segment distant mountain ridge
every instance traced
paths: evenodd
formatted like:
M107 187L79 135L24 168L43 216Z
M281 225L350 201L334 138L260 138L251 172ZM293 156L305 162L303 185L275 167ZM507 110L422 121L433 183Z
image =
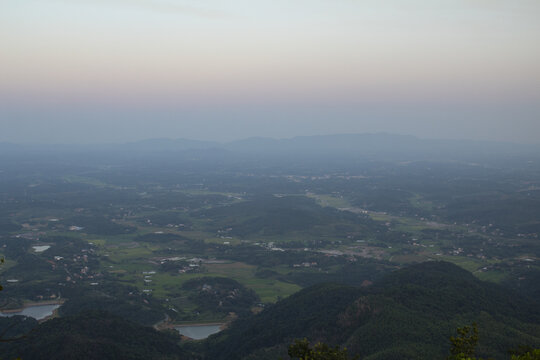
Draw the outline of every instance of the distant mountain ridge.
M153 139L149 139L117 145L119 147L123 149L146 150L170 150L168 151L183 150L207 149L216 148L221 148L223 145L217 142L194 140L182 138L177 139L163 138L157 138Z
M290 153L332 156L347 155L358 155L366 157L383 156L411 156L417 158L435 157L439 156L444 157L452 156L457 157L462 157L472 154L479 156L492 155L496 154L507 155L534 153L540 151L540 145L517 144L503 142L458 140L422 139L408 135L399 135L383 133L375 134L344 134L296 137L287 139L250 138L224 144L225 149L237 152L248 152L256 154L263 154L267 153L282 154Z
M184 139L173 139L165 138L144 140L119 144L28 145L21 144L0 143L0 155L65 154L128 154L141 155L187 153L238 157L277 157L290 156L303 158L310 157L326 158L347 157L404 161L417 160L457 160L478 159L488 157L536 156L540 155L540 144L521 144L487 141L422 139L408 135L399 135L384 133L375 134L345 134L310 136L302 136L285 139L277 139L261 137L254 137L225 143Z
M281 152L294 150L357 151L365 151L398 148L406 148L410 150L418 150L428 147L435 147L443 150L457 147L475 149L489 149L498 148L505 151L516 150L529 150L540 149L540 144L524 144L495 141L433 139L424 139L409 135L402 135L387 133L362 133L358 134L345 134L300 136L288 138L251 137L228 142L206 141L183 138L155 138L123 143L69 144L19 144L7 142L0 142L0 149L66 149L70 148L85 149L145 150L164 151L206 149L214 148L240 152L255 151L277 151Z

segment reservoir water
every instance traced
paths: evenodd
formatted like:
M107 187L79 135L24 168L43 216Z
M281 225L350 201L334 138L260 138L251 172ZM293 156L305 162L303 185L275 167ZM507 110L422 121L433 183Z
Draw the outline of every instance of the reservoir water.
M35 320L40 320L52 315L55 310L61 306L57 304L51 305L44 305L30 306L25 308L21 311L17 312L10 312L8 313L0 312L0 317L8 317L17 315L21 315L31 317L37 319Z
M43 245L41 246L34 246L32 247L36 253L40 253L45 251L49 249L51 247L48 245Z
M221 325L191 325L187 326L176 326L175 328L180 334L195 340L199 340L204 339L211 335L219 332Z

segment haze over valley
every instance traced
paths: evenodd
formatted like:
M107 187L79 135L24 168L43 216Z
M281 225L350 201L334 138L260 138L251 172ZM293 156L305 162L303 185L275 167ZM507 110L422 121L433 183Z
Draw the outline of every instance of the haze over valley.
M539 360L540 352L540 1L536 0L226 0L0 0L0 355L1 359L100 360L274 360L281 359L326 360L479 360Z
M504 359L507 351L520 345L538 346L539 253L540 211L540 153L537 146L490 142L428 140L389 134L348 134L286 139L254 138L227 143L162 139L110 145L0 145L1 246L3 258L1 302L3 311L29 309L45 304L56 306L55 319L40 325L22 322L9 330L14 337L36 328L32 336L5 345L2 352L34 359L44 352L55 358L71 355L92 358L74 344L96 343L100 358L136 358L127 340L107 331L110 316L117 316L118 327L130 326L134 336L153 337L167 346L140 345L137 351L151 358L245 359L265 353L268 360L285 356L291 342L302 337L348 347L355 354L381 359L406 356L413 358L444 358L448 352L448 339L457 328L476 321L482 334L478 349L480 355ZM73 338L58 354L52 350L66 335L65 328L73 327ZM201 339L224 328L228 329L197 343L181 341L178 331ZM78 325L88 322L108 336L99 339ZM3 317L0 323L12 327L15 317ZM140 326L153 327L166 333L143 334L150 330ZM113 337L116 350L104 350ZM421 326L419 331L411 333L410 325ZM362 313L354 313L361 302Z

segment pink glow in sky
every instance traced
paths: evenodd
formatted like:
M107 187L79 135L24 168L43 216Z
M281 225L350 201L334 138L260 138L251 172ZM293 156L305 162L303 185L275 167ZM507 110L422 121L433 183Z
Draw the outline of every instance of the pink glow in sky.
M324 133L378 131L409 133L422 136L476 138L534 142L540 135L540 2L533 0L443 0L439 1L273 0L189 1L175 0L3 0L0 6L0 107L0 141L70 142L75 141L123 141L155 136L231 139L251 135L280 137ZM81 138L79 129L97 128L87 139ZM108 126L116 131L97 131ZM223 129L218 133L211 132L211 127Z

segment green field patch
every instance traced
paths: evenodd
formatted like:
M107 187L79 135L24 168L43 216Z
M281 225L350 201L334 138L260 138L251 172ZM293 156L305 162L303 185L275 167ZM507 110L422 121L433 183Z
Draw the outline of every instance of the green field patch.
M276 280L264 279L251 279L250 283L242 283L247 287L253 290L258 294L261 299L262 303L273 303L280 299L285 298L295 293L301 289L301 287L295 284L287 283L280 281Z
M108 254L108 259L113 262L117 263L126 262L130 261L144 258L148 258L152 256L154 251L159 249L158 247L152 248L145 246L133 248L125 247L110 247L105 250L102 254Z
M317 194L309 193L305 195L316 200L318 204L324 207L345 208L349 208L352 206L349 201L342 197L326 194Z
M109 184L97 179L89 177L74 175L68 175L70 176L66 176L62 179L67 182L72 183L84 184L102 188L112 188L116 189L120 188L120 187Z
M373 220L383 222L390 222L390 221L398 219L403 219L394 216L379 212L376 212L368 211L368 213L367 213Z
M238 200L242 200L243 196L242 194L238 193L227 192L223 192L204 190L192 189L189 189L180 191L182 193L192 195L202 195L200 196L209 195L219 195L231 198Z
M440 256L439 259L442 260L446 261L451 262L461 267L470 272L474 273L481 267L486 263L470 257L454 256Z
M401 264L407 264L421 262L428 260L425 256L413 254L398 254L392 256L390 261Z
M507 279L508 279L509 276L505 272L496 270L488 270L486 271L477 271L473 273L477 278L484 281L488 281L496 283L500 283Z
M204 264L205 267L209 272L232 278L238 281L243 278L252 278L255 272L256 266L243 263L239 262L230 262L232 263L218 264Z
M84 233L76 231L50 231L45 235L53 237L69 237L73 238L82 239L86 241L91 241L86 233Z
M144 281L144 277L141 272L140 282L137 282L145 289L151 289L153 296L160 298L168 298L175 294L175 293L179 293L183 283L188 280L186 277L179 275L174 275L166 273L158 273L149 276L146 280L151 280L151 282L145 283Z
M127 270L123 269L119 269L115 270L109 270L109 273L116 274L123 274L127 273Z
M239 262L232 262L234 263L222 264L205 264L204 266L208 271L208 273L204 273L204 276L221 276L231 278L241 283L245 286L255 291L260 297L262 302L274 302L281 298L287 297L301 289L301 287L295 284L291 284L270 278L266 279L262 279L255 277L256 268L258 267Z
M424 197L419 194L415 194L414 196L409 199L410 204L416 208L427 211L433 211L434 206L432 202L424 199Z
M105 247L105 246L107 243L107 241L103 239L99 238L101 239L85 239L88 243L92 243L93 244L98 248L100 248Z
M178 234L187 238L194 240L205 240L211 236L208 232L200 231L195 231L186 231L176 232L176 234Z
M224 238L213 237L209 238L204 238L205 243L212 244L229 245L234 246L242 244L242 240L241 240L237 238Z
M0 271L4 271L16 265L18 263L14 260L13 260L6 258L5 257L3 254L0 254L0 258L3 259L4 259L4 261L0 266Z
M88 235L84 234L84 239L91 242L98 241L102 243L108 244L108 245L121 243L124 242L132 242L136 236L138 234L129 234L107 235Z
M278 266L273 267L269 270L272 270L282 275L286 275L292 271L291 267L287 265L280 265Z

